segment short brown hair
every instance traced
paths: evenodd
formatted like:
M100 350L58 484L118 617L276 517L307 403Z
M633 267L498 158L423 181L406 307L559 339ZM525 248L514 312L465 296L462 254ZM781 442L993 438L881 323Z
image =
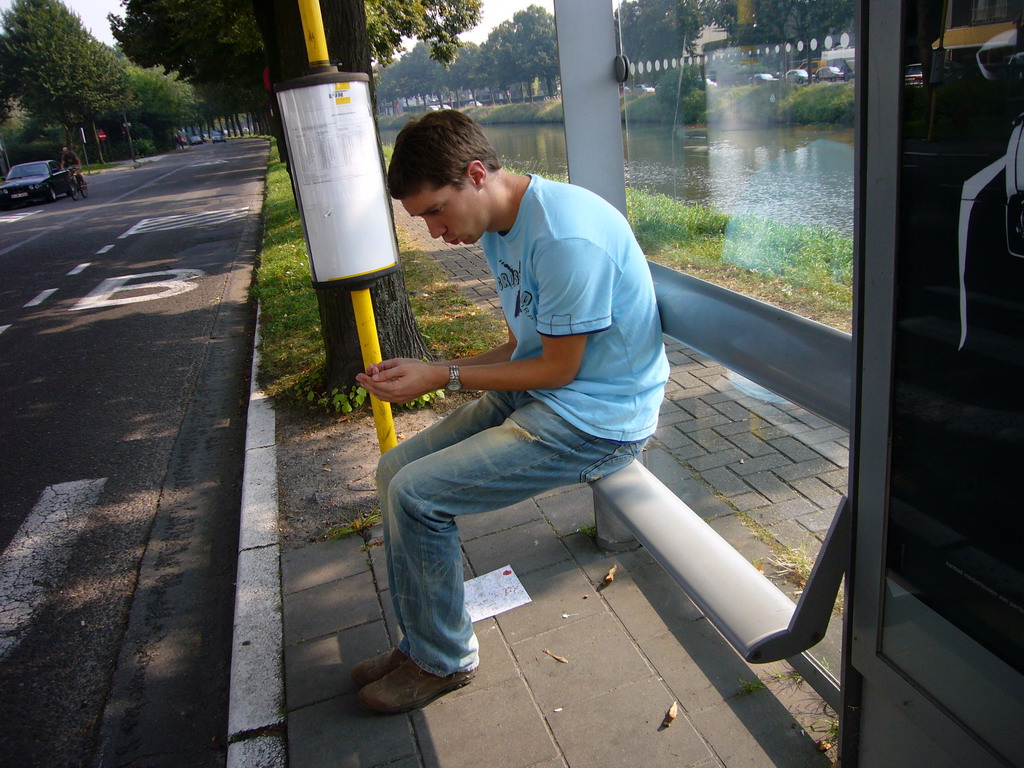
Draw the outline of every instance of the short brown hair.
M403 199L419 192L426 183L436 188L448 185L460 187L464 184L466 167L474 160L480 160L488 170L495 171L502 168L494 149L478 124L466 115L455 110L439 110L410 121L397 136L387 175L390 194L396 199Z

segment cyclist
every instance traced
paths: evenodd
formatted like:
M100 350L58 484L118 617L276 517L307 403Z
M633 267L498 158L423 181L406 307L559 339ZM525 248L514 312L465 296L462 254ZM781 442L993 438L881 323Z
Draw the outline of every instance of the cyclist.
M66 146L62 146L60 165L61 169L67 168L71 170L78 182L80 188L84 188L87 184L81 172L81 160L77 154Z

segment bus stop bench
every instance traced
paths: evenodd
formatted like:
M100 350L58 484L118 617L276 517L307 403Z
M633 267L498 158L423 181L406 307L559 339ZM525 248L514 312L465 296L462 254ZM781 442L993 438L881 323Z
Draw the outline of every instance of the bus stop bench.
M846 498L842 500L804 590L796 604L637 460L626 467L592 483L598 543L612 549L634 539L642 544L745 660L754 663L767 663L797 656L823 639L844 572L846 539Z
M757 663L808 658L804 652L824 637L845 568L849 540L847 500L843 497L807 583L796 605L638 461L627 467L592 483L598 542L606 545L639 540L719 631L747 661ZM664 334L828 421L849 430L852 359L851 336L768 304L650 262ZM832 676L819 668L816 673L834 687Z

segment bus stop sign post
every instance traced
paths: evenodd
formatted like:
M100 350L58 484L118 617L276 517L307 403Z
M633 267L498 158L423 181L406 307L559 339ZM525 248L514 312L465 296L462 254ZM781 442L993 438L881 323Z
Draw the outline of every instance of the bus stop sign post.
M389 197L384 180L384 167L369 97L369 77L362 73L342 73L329 64L318 0L299 0L311 75L274 84L291 166L292 182L307 242L313 286L317 288L350 290L364 368L382 360L369 287L376 280L398 269L398 256ZM397 445L390 405L370 395L381 453Z

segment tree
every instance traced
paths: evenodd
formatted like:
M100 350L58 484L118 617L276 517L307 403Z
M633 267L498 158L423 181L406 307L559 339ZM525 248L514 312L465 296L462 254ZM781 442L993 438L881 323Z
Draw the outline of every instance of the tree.
M368 33L372 50L372 57L382 66L389 64L403 44L403 38L413 38L430 43L430 58L445 64L452 62L461 45L458 35L472 28L479 20L483 0L366 0L365 4Z
M57 0L15 0L10 9L2 14L3 33L0 37L0 59L3 63L1 92L17 99L34 116L59 123L64 129L66 143L72 144L72 128L79 122L91 121L99 113L110 110L124 102L127 94L127 83L124 68L110 49L97 41L82 26L80 19Z

